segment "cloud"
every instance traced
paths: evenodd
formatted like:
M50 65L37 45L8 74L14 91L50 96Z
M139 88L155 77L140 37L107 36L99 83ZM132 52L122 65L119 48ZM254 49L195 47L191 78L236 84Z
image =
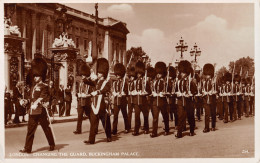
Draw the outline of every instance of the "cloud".
M114 4L116 5L112 5L107 8L107 11L110 12L133 12L133 9L131 5L127 4Z
M230 61L233 61L243 57L249 56L254 58L254 27L243 27L236 29L232 29L228 28L228 22L224 19L218 17L214 15L210 15L204 19L206 20L201 21L194 26L183 30L179 32L175 35L183 34L184 39L188 41L189 51L196 41L202 52L199 58L199 63L203 66L206 62L213 63L217 63L217 69L223 66L227 67Z
M104 13L105 13L104 15L111 17L112 17L119 20L130 21L131 18L134 18L135 13L134 12L133 7L129 4L114 4L107 7L107 8Z
M183 29L182 30L172 34L171 36L166 36L162 30L153 28L144 30L141 35L129 34L127 43L128 45L128 50L132 46L142 46L145 52L150 56L152 60L152 65L158 61L163 61L167 64L173 60L174 61L180 57L180 52L177 53L175 47L179 41L182 36L184 40L188 45L188 51L183 53L185 59L190 61L194 59L194 57L191 57L189 52L196 42L201 51L201 56L198 57L198 62L201 67L206 63L217 63L216 69L218 69L225 65L227 68L230 61L234 61L240 58L249 56L254 58L254 27L243 27L234 29L228 28L228 23L225 19L218 17L214 15L210 15L202 21L193 26Z
M153 65L158 61L163 61L167 63L169 63L169 61L173 59L173 55L172 53L173 49L170 41L165 37L164 32L159 29L153 28L149 28L151 29L146 29L143 31L141 36L133 34L129 34L127 44L128 44L128 48L129 50L132 46L135 47L141 46L143 49L151 59Z

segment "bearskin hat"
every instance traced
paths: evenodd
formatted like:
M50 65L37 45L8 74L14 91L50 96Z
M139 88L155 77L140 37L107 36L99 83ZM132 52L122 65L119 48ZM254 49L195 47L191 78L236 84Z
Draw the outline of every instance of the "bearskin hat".
M42 81L45 81L48 68L47 63L43 58L36 58L32 61L31 66L32 74L33 78L35 76L40 76L42 77Z
M155 69L152 67L148 67L147 70L147 77L151 77L149 78L154 79L156 75Z
M204 65L203 70L203 74L206 75L210 75L211 77L211 79L214 75L214 66L211 64L208 63Z
M97 61L97 73L99 73L103 74L105 78L107 77L109 70L109 64L107 59L103 58L98 58Z
M155 64L155 68L156 74L162 74L163 77L165 77L167 73L167 71L166 64L163 62L158 62Z
M234 82L237 82L235 81L240 82L241 80L241 78L239 74L236 74L234 77Z
M31 71L31 68L26 76L26 85L29 85L31 87L33 83L32 69Z
M172 66L170 66L169 69L169 76L173 78L173 79L176 78L176 69Z
M225 82L229 81L230 83L232 80L232 74L228 72L226 72L224 76Z
M128 70L128 76L131 77L131 76L135 77L135 69L136 68L132 67Z
M251 78L249 77L247 77L246 80L246 84L252 84Z
M126 71L125 66L121 63L117 63L114 67L114 71L115 75L119 75L121 78L124 77Z
M144 75L145 71L145 64L143 62L139 61L138 61L135 66L135 68L136 74L141 73L139 74Z
M90 75L90 68L87 64L83 63L80 67L79 75L83 75L87 77L91 76Z
M186 73L188 76L190 74L190 70L191 64L190 62L186 60L184 60L180 61L180 63L178 65L178 71L181 73Z

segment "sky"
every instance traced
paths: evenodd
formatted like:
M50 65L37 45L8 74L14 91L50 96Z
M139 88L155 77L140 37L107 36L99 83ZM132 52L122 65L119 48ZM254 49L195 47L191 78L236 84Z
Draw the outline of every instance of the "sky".
M246 3L131 3L127 4L111 3L99 3L99 17L111 17L126 23L130 32L127 36L127 50L133 47L137 47L141 46L150 58L153 64L159 61L163 61L168 65L169 62L173 62L180 57L180 52L176 52L175 46L182 37L188 46L188 51L184 52L184 58L190 61L195 58L190 56L190 51L196 42L201 51L201 56L198 57L198 63L202 68L205 63L216 63L216 70L224 66L228 67L229 61L234 61L242 57L249 57L254 58L254 4ZM95 14L94 3L77 4L79 3L71 3L66 5L90 14Z

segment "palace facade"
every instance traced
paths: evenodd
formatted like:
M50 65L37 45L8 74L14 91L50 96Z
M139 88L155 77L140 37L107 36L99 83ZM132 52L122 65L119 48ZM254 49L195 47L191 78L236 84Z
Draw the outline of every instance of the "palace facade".
M110 64L114 61L122 63L126 65L126 45L128 30L125 23L109 17L105 18L99 18L94 15L89 14L58 3L14 3L10 4L5 4L4 7L5 17L10 18L13 25L17 25L20 32L18 36L15 36L22 41L20 54L11 54L16 51L10 51L10 45L13 41L5 34L5 61L6 81L6 85L9 90L13 88L13 83L15 76L17 81L25 81L25 76L30 66L30 63L35 56L33 54L40 52L47 61L50 66L49 80L54 80L56 86L63 85L66 87L70 76L74 78L73 84L74 92L78 84L78 79L80 78L77 74L77 67L79 63L86 60L87 56L91 55L93 60L102 57L107 58ZM75 50L76 56L68 60L58 60L54 59L56 54L53 49L53 43L56 37L58 39L63 32L67 32L68 38L71 38L75 44ZM10 44L6 44L9 40Z

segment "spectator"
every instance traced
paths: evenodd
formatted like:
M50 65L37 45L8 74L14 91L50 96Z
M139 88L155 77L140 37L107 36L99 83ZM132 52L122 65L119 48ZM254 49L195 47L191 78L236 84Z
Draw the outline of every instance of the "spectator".
M65 116L70 116L70 113L72 100L71 85L68 85L66 89L65 90L65 103L66 111Z
M22 109L20 103L19 104L19 99L23 98L22 97L22 94L20 93L19 88L18 89L20 83L18 81L16 85L13 89L13 99L15 106L15 116L13 122L14 123L21 123L19 117L21 110Z
M62 85L60 85L59 90L58 88L57 95L56 96L59 107L59 117L62 117L64 113L65 109L64 108L64 86Z
M50 97L49 102L49 106L48 111L49 109L49 114L50 116L54 116L54 114L56 110L55 97L55 93L56 93L55 89L53 85L53 81L50 81L49 84L49 89L48 87L49 91L49 95Z
M5 108L5 125L7 125L7 123L11 118L12 113L11 109L11 105L12 105L10 92L7 91L7 88L5 88L5 104L4 102Z

